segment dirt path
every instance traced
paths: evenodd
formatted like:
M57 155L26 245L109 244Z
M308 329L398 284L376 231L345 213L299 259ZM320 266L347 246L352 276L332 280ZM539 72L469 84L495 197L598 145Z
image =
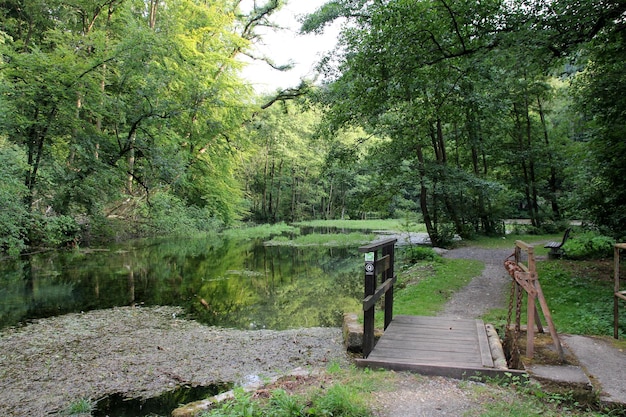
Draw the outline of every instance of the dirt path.
M478 318L492 308L505 308L507 301L510 278L503 266L504 260L511 254L512 250L492 249L485 249L469 247L465 247L448 251L443 256L448 258L480 260L485 263L485 267L481 275L474 278L466 287L459 291L448 301L440 315L445 317L464 318Z

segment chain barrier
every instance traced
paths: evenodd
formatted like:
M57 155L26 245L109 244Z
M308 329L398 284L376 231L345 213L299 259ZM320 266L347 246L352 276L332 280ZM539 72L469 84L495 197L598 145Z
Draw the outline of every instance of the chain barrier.
M516 255L514 253L505 260L504 264L505 268L512 278L508 309L507 324L505 331L505 341L504 346L509 368L518 369L520 360L520 355L518 341L521 331L521 311L523 295L522 288L515 279L515 272L522 270L514 260L510 259ZM511 330L511 322L514 303L516 305L515 312L515 323L513 333Z

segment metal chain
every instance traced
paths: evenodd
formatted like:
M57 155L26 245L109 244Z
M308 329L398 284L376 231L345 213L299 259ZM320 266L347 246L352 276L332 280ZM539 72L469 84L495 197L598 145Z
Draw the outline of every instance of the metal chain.
M511 355L511 362L510 366L516 369L519 368L520 354L518 345L518 341L521 331L520 327L521 323L521 309L523 297L523 291L521 285L515 281L516 299L516 315L515 330L512 338Z
M512 314L514 299L516 281L513 279L511 283L511 287L509 300L508 307L507 322L506 331L507 333L511 330L510 329Z

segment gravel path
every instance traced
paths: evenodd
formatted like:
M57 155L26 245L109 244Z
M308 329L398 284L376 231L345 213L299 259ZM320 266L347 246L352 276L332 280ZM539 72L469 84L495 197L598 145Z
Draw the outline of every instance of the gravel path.
M449 258L473 259L482 261L486 264L481 276L475 277L467 286L452 297L439 315L444 317L465 318L478 318L491 309L506 307L510 277L504 268L503 264L506 258L511 255L512 250L500 250L465 247L448 251L442 256Z

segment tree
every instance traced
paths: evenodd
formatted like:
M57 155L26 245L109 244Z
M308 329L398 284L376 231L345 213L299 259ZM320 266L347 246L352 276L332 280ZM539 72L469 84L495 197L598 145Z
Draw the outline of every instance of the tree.
M626 236L626 170L624 163L626 156L626 126L624 122L626 114L626 72L623 66L626 52L623 46L626 39L625 34L617 21L614 30L603 33L588 46L589 60L584 71L577 75L575 82L576 92L576 107L580 110L586 125L585 135L580 135L578 139L585 142L590 152L584 164L579 165L576 174L580 179L581 186L578 197L588 212L592 221L606 233L619 239Z
M28 168L24 182L29 191L24 197L25 208L35 214L44 212L76 216L115 216L138 220L156 215L153 196L166 193L194 208L206 218L215 218L227 224L237 218L241 209L240 190L233 174L241 141L242 126L255 109L250 91L237 73L242 64L236 58L256 39L255 28L267 23L267 18L282 5L281 1L271 0L247 14L240 14L237 1L223 0L208 3L200 0L145 1L141 0L38 0L24 4L18 0L6 0L3 7L2 81L3 116L0 120L0 130L10 142L25 150Z

